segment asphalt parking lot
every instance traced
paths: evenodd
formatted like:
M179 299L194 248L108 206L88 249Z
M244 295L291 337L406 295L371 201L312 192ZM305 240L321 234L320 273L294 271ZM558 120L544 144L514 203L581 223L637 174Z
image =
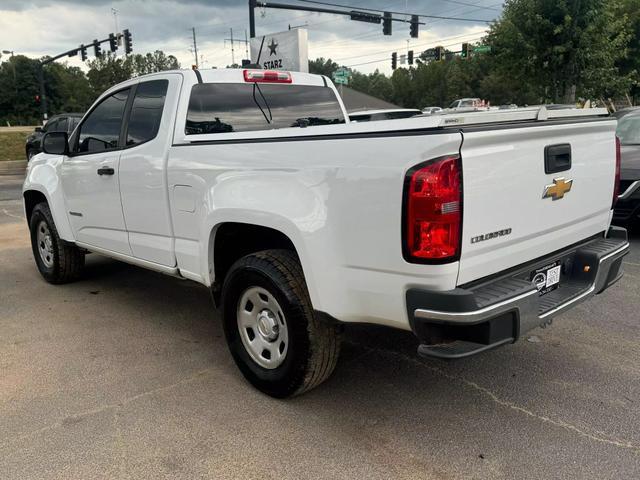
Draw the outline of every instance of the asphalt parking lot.
M610 290L556 319L550 328L536 330L524 341L477 357L451 363L418 359L412 335L380 328L351 328L346 332L342 355L333 377L318 389L292 400L278 401L258 393L244 381L227 351L218 317L205 288L90 254L84 279L71 285L53 286L43 282L33 263L20 201L15 200L20 180L0 177L0 370L0 478L54 478L293 478L547 479L564 478L640 478L640 235L634 234L631 254L625 258L626 277Z

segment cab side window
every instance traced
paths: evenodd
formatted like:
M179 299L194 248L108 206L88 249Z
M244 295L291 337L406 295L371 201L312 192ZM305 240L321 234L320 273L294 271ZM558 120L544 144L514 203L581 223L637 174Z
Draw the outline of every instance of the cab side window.
M140 144L155 138L159 130L164 105L168 86L168 80L156 80L140 83L137 87L133 101L127 129L126 145L131 146Z
M60 118L57 123L54 130L50 130L52 131L59 132L66 132L67 128L67 119L65 118Z
M129 88L115 93L105 99L92 111L79 128L76 152L83 153L91 153L114 149L118 148L120 135L124 113L129 93Z
M56 131L57 127L58 121L57 119L55 120L51 120L47 122L44 126L42 130L44 132L52 132Z

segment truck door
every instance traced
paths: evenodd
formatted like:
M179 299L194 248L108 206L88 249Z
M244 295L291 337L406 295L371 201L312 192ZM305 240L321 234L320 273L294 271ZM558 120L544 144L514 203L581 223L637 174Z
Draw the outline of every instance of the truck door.
M171 112L175 111L182 76L175 74L167 74L152 80L140 82L132 93L133 98L125 129L125 145L120 160L119 178L123 212L128 232L128 237L133 256L140 259L167 266L175 266L174 242L169 208L166 169L167 154L172 140Z
M118 176L120 153L120 138L124 115L130 94L130 88L125 88L103 99L88 115L83 121L72 139L71 154L63 160L61 168L61 179L71 226L78 242L127 255L131 255L121 204Z

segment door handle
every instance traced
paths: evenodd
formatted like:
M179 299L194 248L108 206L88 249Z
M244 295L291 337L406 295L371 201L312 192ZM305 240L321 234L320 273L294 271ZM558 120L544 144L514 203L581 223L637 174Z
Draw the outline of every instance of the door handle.
M104 175L114 175L115 171L113 168L109 167L102 167L97 170L97 174L101 176Z
M558 144L556 145L550 145L545 147L545 173L548 174L557 173L571 169L571 144Z

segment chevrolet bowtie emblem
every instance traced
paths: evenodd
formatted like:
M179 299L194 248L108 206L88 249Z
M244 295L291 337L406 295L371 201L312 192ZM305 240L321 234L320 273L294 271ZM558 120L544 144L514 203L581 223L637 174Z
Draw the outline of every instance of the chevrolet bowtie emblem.
M551 197L554 201L563 198L565 194L571 190L573 179L565 180L563 177L554 179L553 180L554 183L545 187L542 199Z

